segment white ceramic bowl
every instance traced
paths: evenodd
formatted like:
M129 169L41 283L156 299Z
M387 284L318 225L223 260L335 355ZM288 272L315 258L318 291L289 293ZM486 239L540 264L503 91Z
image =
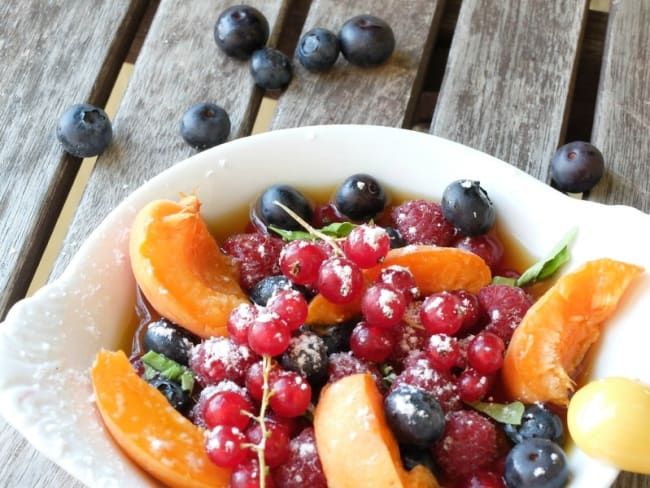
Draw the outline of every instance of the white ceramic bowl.
M510 165L459 144L413 131L366 126L322 126L277 131L233 141L185 160L147 182L122 202L89 237L60 278L14 306L0 328L0 403L3 415L37 448L78 479L91 486L138 487L156 484L122 454L107 434L94 407L88 371L99 348L114 349L125 343L125 324L132 320L134 305L134 281L130 269L127 248L130 224L137 210L155 198L177 198L180 192L196 192L203 204L201 213L211 223L250 201L266 186L283 181L301 188L334 186L353 173L370 172L390 188L438 199L447 183L460 178L479 179L496 205L500 228L509 233L534 257L542 257L569 228L579 225L579 235L572 249L573 258L564 269L568 270L589 259L606 256L636 263L650 270L650 216L634 209L617 206L605 206L569 198ZM650 357L647 353L650 281L646 272L630 291L606 329L592 372L593 376L623 375L650 383ZM574 448L569 453L573 476L571 487L609 487L617 475L616 469L591 459Z

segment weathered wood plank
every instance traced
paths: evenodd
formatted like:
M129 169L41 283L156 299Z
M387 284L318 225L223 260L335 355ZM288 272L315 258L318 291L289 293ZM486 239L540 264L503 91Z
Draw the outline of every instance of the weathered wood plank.
M396 38L396 50L386 64L372 69L354 67L341 56L333 68L327 73L310 73L294 59L294 78L287 90L280 98L271 125L271 129L319 124L345 123L372 124L403 127L409 127L422 83L444 2L439 0L430 1L369 0L361 2L341 2L333 0L314 0L303 27L303 33L315 27L325 27L336 33L346 20L361 13L369 13L382 18L392 27Z
M556 0L544 2L533 0L516 0L485 3L479 0L465 0L462 4L445 74L430 128L431 133L457 141L486 152L509 162L543 180L547 180L549 159L562 137L588 2L581 0Z
M195 153L179 136L179 121L184 111L194 103L211 101L224 107L230 116L232 126L231 139L250 134L262 93L255 85L249 72L248 63L229 58L216 46L213 36L213 27L218 15L233 2L222 0L197 0L183 4L173 0L162 0L138 57L133 74L113 125L115 143L98 159L51 275L58 276L83 240L96 226L128 193L159 172ZM248 3L260 9L268 19L272 31L269 45L277 40L280 24L286 12L287 0L256 0Z
M9 306L24 295L55 221L78 167L78 161L64 156L53 132L58 115L70 104L86 101L102 105L106 99L146 3L142 0L121 0L113 2L92 1L81 9L76 1L64 0L45 2L32 0L18 3L0 2L0 138L3 142L0 146L0 237L0 320L4 317ZM88 16L88 9L93 9L93 16Z
M613 2L609 22L592 136L592 141L603 153L606 163L606 173L601 181L591 192L590 199L613 204L627 204L648 212L650 208L650 28L650 1L642 0L638 2Z

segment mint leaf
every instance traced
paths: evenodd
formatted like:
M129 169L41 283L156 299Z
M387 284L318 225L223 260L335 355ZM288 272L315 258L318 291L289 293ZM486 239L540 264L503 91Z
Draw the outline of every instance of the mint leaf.
M548 255L528 268L518 279L514 279L498 276L493 278L492 283L497 284L508 284L520 287L528 286L551 277L554 274L570 259L570 252L569 247L574 241L578 232L578 228L574 227L566 233L564 237L555 245Z
M320 229L316 229L316 231L334 238L342 238L347 236L357 225L350 222L334 222ZM301 230L286 230L273 225L269 225L269 229L281 236L285 241L302 240L318 240L317 236L307 231Z
M182 388L187 391L192 391L194 384L194 374L190 369L165 356L154 351L150 350L142 356L142 360L145 367L145 379L152 379L157 373L170 380L180 383Z
M515 401L507 404L483 402L475 402L468 404L473 408L487 415L500 423L520 425L524 413L525 407L523 403L519 401Z

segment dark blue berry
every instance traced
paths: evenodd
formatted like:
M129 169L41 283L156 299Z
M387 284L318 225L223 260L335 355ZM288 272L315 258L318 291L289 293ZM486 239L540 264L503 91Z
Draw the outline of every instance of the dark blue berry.
M76 157L82 158L95 156L103 152L112 140L112 126L107 114L103 109L89 104L75 104L68 108L59 119L56 131L57 137L66 152Z
M308 300L312 298L312 294L304 287L297 285L283 275L272 275L264 278L254 285L249 294L250 300L256 304L261 306L265 306L270 298L277 292L281 290L288 290L293 289L299 292Z
M184 415L188 414L193 403L193 402L189 393L182 389L181 384L163 377L157 374L154 378L147 380L149 384L150 384L161 392L167 399L171 406Z
M387 226L385 229L389 237L390 241L390 248L393 249L404 247L406 246L406 242L403 238L401 233L397 229L393 227Z
M557 188L562 191L575 193L586 192L592 189L598 182L601 178L604 172L604 160L600 151L594 146L587 142L577 141L572 142L560 147L553 156L551 162L551 176Z
M339 211L350 219L357 221L366 221L373 218L384 209L387 203L387 197L384 188L376 179L369 175L365 174L355 174L346 179L337 190L335 197L335 204Z
M283 353L280 359L280 363L284 368L298 373L307 378L309 382L323 383L326 379L328 368L328 358L326 345L322 338L310 331L306 330L301 330L298 334L293 336L290 340L287 350Z
M444 431L444 413L439 403L432 395L417 387L409 385L400 385L389 393L384 400L384 410L387 422L399 443L424 447L430 447L441 437Z
M290 59L283 53L276 49L267 47L258 50L253 53L250 62L250 71L256 84L262 88L270 90L283 89L289 84L292 78L293 71Z
M180 364L187 366L189 358L189 353L192 347L199 343L199 339L188 331L165 318L161 318L160 320L150 323L144 333L142 341L143 346L146 351L150 350L163 355L168 358L173 360Z
M325 325L321 327L317 326L311 326L314 331L321 336L324 341L327 351L328 356L335 353L347 352L350 351L350 338L357 321L351 321L349 322L344 322L332 325Z
M547 439L537 438L531 438L515 445L508 454L505 461L505 470L504 477L509 488L562 488L569 478L569 471L566 456L562 449L555 443Z
M452 182L444 190L441 203L443 216L449 222L467 236L476 236L486 233L494 224L496 217L494 206L487 193L480 185L478 181L465 179Z
M543 438L548 439L560 445L564 443L564 430L562 422L559 416L550 410L540 405L533 404L526 406L520 425L508 424L504 424L504 430L510 440L514 443L518 443L530 438Z
M437 470L433 457L431 449L421 448L417 446L407 445L400 445L400 456L404 467L408 472L418 465L423 465L431 471L435 473Z
M236 5L224 10L217 19L214 30L214 37L218 46L229 56L241 59L247 59L257 50L261 48L266 44L269 34L269 27L267 19L259 10L247 5Z
M331 68L337 60L340 51L338 39L335 33L323 28L314 28L305 33L301 38L298 44L296 52L298 60L307 70L317 72L325 71Z
M395 38L392 29L383 19L370 15L359 15L346 21L339 32L338 37L341 51L343 55L350 63L364 67L376 66L386 61L392 53L395 47Z
M257 209L258 215L266 225L274 225L283 229L290 230L301 230L302 226L288 213L282 208L273 202L277 201L290 209L307 222L311 221L313 214L313 210L310 203L304 195L292 186L281 184L277 184L270 187L263 192L258 202Z
M221 107L212 103L200 103L192 106L186 111L182 117L180 124L180 133L185 142L196 149L203 150L215 146L224 142L228 139L230 133L231 127L230 119L226 111Z

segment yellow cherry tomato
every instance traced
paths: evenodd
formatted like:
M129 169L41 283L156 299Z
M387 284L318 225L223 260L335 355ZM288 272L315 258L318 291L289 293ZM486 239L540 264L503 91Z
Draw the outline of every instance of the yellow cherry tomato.
M590 456L607 462L622 470L650 474L650 387L630 379L618 377L611 377L588 383L577 391L571 399L567 414L567 423L570 434L576 445L583 451Z

